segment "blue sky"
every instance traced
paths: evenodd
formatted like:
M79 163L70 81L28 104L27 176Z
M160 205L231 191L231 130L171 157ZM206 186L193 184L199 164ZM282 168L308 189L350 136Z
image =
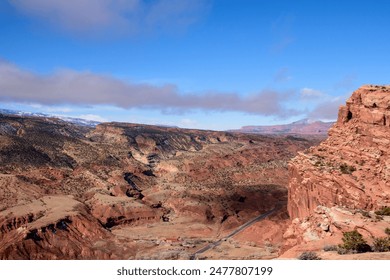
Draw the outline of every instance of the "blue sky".
M389 84L390 62L390 38L388 34L390 27L390 1L380 0L373 1L241 0L73 0L61 1L39 0L6 0L0 2L0 107L107 121L120 121L219 130L238 128L245 125L259 125L285 123L304 118L331 120L336 119L338 106L343 104L353 90L364 84Z

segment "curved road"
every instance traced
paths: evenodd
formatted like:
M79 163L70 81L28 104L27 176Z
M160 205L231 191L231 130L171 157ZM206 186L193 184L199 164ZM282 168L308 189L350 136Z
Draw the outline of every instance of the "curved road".
M245 223L223 238L204 247L194 253L190 256L190 259L193 260L197 259L197 255L205 252L219 245L224 241L227 239L236 235L242 231L255 223L264 219L282 208L282 203L278 203L273 209L254 218Z

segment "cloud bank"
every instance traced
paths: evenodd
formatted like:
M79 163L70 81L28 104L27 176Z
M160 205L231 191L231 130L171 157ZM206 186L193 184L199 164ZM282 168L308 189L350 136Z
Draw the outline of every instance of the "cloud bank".
M314 119L336 120L337 118L338 111L340 106L344 104L347 97L345 96L340 96L338 97L325 99L320 103L310 112L309 111L308 117Z
M192 110L215 111L222 112L233 111L266 116L284 117L302 114L299 110L286 109L284 104L296 96L293 92L279 92L271 90L264 90L252 95L244 97L236 93L205 92L199 93L181 93L176 85L169 84L162 86L157 86L144 83L130 83L107 75L103 75L85 71L61 70L49 75L40 75L20 68L13 64L0 61L0 100L24 103L36 103L44 105L62 105L66 104L79 105L113 105L117 107L128 109L133 108L158 109L167 114L181 114Z
M8 0L11 5L24 14L31 17L60 28L69 32L85 34L89 34L94 32L99 33L105 31L135 34L149 32L154 29L179 28L184 28L198 20L210 6L210 0L99 0L68 0L64 1L42 0Z
M325 96L321 91L310 88L305 87L300 90L300 94L302 99L316 99L321 98Z

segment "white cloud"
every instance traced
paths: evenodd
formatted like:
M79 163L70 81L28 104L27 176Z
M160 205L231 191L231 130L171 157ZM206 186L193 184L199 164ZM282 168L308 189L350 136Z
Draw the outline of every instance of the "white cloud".
M45 110L44 111L52 113L57 113L55 112L62 113L68 113L74 111L71 108L67 107L47 107L43 109Z
M41 109L45 106L40 105L42 104L38 104L32 103L34 104L29 104L29 106L35 109Z
M325 120L336 120L339 108L341 105L345 104L346 99L350 96L350 92L346 95L338 96L334 97L328 96L318 103L315 107L308 115L309 118Z
M108 122L108 120L98 115L92 114L84 114L76 117L79 118L92 121L103 122Z
M273 35L273 43L271 46L271 52L275 54L279 53L283 51L292 44L295 40L295 36L293 36L293 28L295 20L295 17L291 15L286 14L279 17L274 20L271 26L271 31Z
M194 120L186 118L180 120L179 125L181 127L192 127L190 128L196 127L198 126L198 122Z
M305 104L309 105L310 109L307 114L307 117L312 119L319 120L336 120L338 112L340 105L344 105L345 101L350 94L349 92L345 95L334 96L312 88L305 87L300 90L300 94L301 102Z
M68 113L73 111L73 109L69 107L48 106L45 106L41 104L37 103L33 103L29 104L26 104L31 108L40 110L40 112L45 113Z
M310 88L305 87L300 90L301 98L306 99L310 99L324 97L324 95L321 91Z
M195 110L226 112L231 111L242 112L259 115L282 117L302 113L294 109L286 109L285 104L295 96L289 92L280 92L272 90L262 90L250 96L244 97L237 93L199 92L183 94L174 84L158 86L142 83L129 83L111 76L102 75L86 71L82 72L70 70L62 70L49 75L41 75L21 69L13 64L0 62L0 101L8 101L26 103L32 103L58 107L72 105L111 105L122 108L157 109L169 114L177 114Z
M208 7L208 0L156 0L152 1L140 0L32 0L8 0L19 11L33 18L37 18L54 26L70 32L80 33L84 35L89 35L94 32L99 33L105 31L136 34L154 29L173 25L186 27L196 21Z

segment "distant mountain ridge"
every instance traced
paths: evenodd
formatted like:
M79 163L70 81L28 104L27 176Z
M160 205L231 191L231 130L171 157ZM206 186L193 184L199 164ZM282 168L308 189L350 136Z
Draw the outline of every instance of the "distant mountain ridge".
M246 133L265 134L287 134L310 135L326 135L331 126L335 123L333 122L325 122L313 120L306 118L289 124L275 125L250 126L244 126L239 129L229 131L236 132Z
M36 113L19 111L15 110L5 109L0 109L0 114L7 115L14 115L26 117L33 117L52 118L56 118L64 121L67 122L82 126L94 127L99 124L100 124L100 122L88 120L80 118L65 117L65 116L52 115L43 113Z
M306 118L301 120L296 121L289 124L275 125L247 126L244 126L239 129L229 130L227 131L229 132L252 133L257 134L268 134L281 135L285 134L308 135L326 135L328 130L335 122L324 122ZM26 117L55 118L59 119L66 122L82 126L92 127L96 127L101 122L77 118L55 115L48 114L44 113L36 113L20 111L16 110L4 109L0 109L0 114L7 115L14 115ZM158 124L155 124L155 126L171 128L179 128L178 126Z

